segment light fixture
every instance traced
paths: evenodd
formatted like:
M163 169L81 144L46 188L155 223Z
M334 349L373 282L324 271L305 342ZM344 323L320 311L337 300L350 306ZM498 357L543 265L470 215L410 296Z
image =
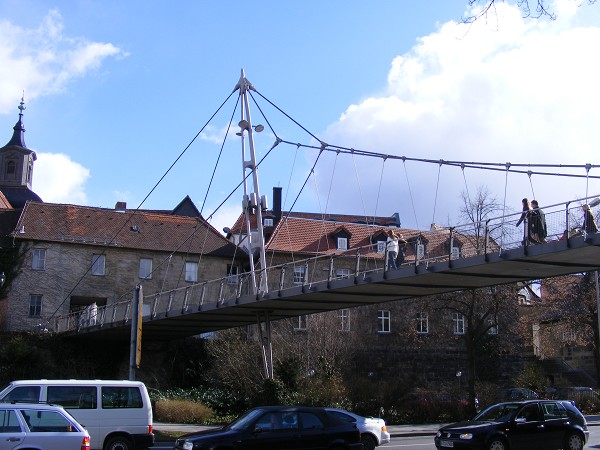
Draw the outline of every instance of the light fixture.
M593 199L589 204L590 207L595 207L599 205L600 205L600 197Z
M248 121L246 120L241 120L238 124L242 130L248 130L250 129L250 125ZM257 125L252 127L255 131L259 133L263 131L264 130L264 126L261 124Z
M4 284L6 280L6 277L4 272L0 272L0 286L1 288Z

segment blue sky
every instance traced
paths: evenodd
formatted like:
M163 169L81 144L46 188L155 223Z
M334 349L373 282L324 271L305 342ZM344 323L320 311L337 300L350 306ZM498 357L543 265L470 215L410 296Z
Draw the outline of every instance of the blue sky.
M462 23L467 0L286 2L188 1L173 3L153 1L64 1L0 0L0 140L9 141L24 89L26 144L38 153L32 188L46 201L113 208L118 200L136 208L239 82L241 68L259 92L324 142L365 150L418 158L519 163L594 164L598 163L597 106L600 102L600 62L593 54L600 45L600 7L571 0L556 0L556 21L524 19L511 2L499 4L495 15L470 26ZM400 212L403 226L427 228L432 221L444 224L456 215L461 191L486 184L502 204L506 180L502 173L442 168L434 165L325 154L294 209L385 216ZM208 217L242 179L241 145L233 129L229 135L209 194L207 188L236 101L230 100L145 202L142 208L171 209L188 194L200 209L207 194L203 214ZM283 186L286 207L290 207L314 162L316 153L280 144L259 169L261 193L271 196L272 186ZM506 188L508 205L519 210L522 196L536 196L542 205L600 193L600 182L551 177L510 176ZM310 137L263 101L265 115L279 136L294 143L314 144ZM211 219L219 230L242 212L240 189ZM269 129L256 136L257 157L264 156L275 140ZM257 108L251 104L253 123L264 123Z

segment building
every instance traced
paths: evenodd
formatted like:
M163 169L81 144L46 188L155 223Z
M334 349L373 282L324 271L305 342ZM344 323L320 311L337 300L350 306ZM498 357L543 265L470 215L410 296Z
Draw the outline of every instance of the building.
M64 204L45 203L31 188L35 152L27 148L24 141L23 106L21 102L19 117L10 142L0 149L0 230L3 236L1 265L7 277L1 302L1 324L5 331L28 331L51 328L51 322L59 316L72 314L75 326L92 324L100 310L130 300L136 284L142 285L145 293L155 293L202 281L221 278L236 270L246 257L241 253L203 218L189 196L182 200L172 211L129 210L124 202L118 202L113 209Z

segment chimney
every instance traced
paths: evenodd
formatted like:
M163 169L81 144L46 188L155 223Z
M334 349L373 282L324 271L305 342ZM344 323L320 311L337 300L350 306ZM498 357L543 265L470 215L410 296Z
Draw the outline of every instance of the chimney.
M125 212L126 210L126 202L117 201L115 205L115 210L118 212Z
M281 218L282 210L281 211L282 203L281 205L282 197L282 188L280 187L274 187L273 190L273 213L275 217L274 223L278 223Z

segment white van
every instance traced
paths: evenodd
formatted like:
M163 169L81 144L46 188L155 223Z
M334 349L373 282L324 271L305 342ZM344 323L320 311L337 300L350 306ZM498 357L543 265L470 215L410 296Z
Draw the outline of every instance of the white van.
M152 407L146 387L142 382L132 381L78 380L42 380L15 380L0 392L0 402L24 401L48 403L61 405L82 425L87 429L90 435L90 448L94 450L134 450L147 448L154 444Z

